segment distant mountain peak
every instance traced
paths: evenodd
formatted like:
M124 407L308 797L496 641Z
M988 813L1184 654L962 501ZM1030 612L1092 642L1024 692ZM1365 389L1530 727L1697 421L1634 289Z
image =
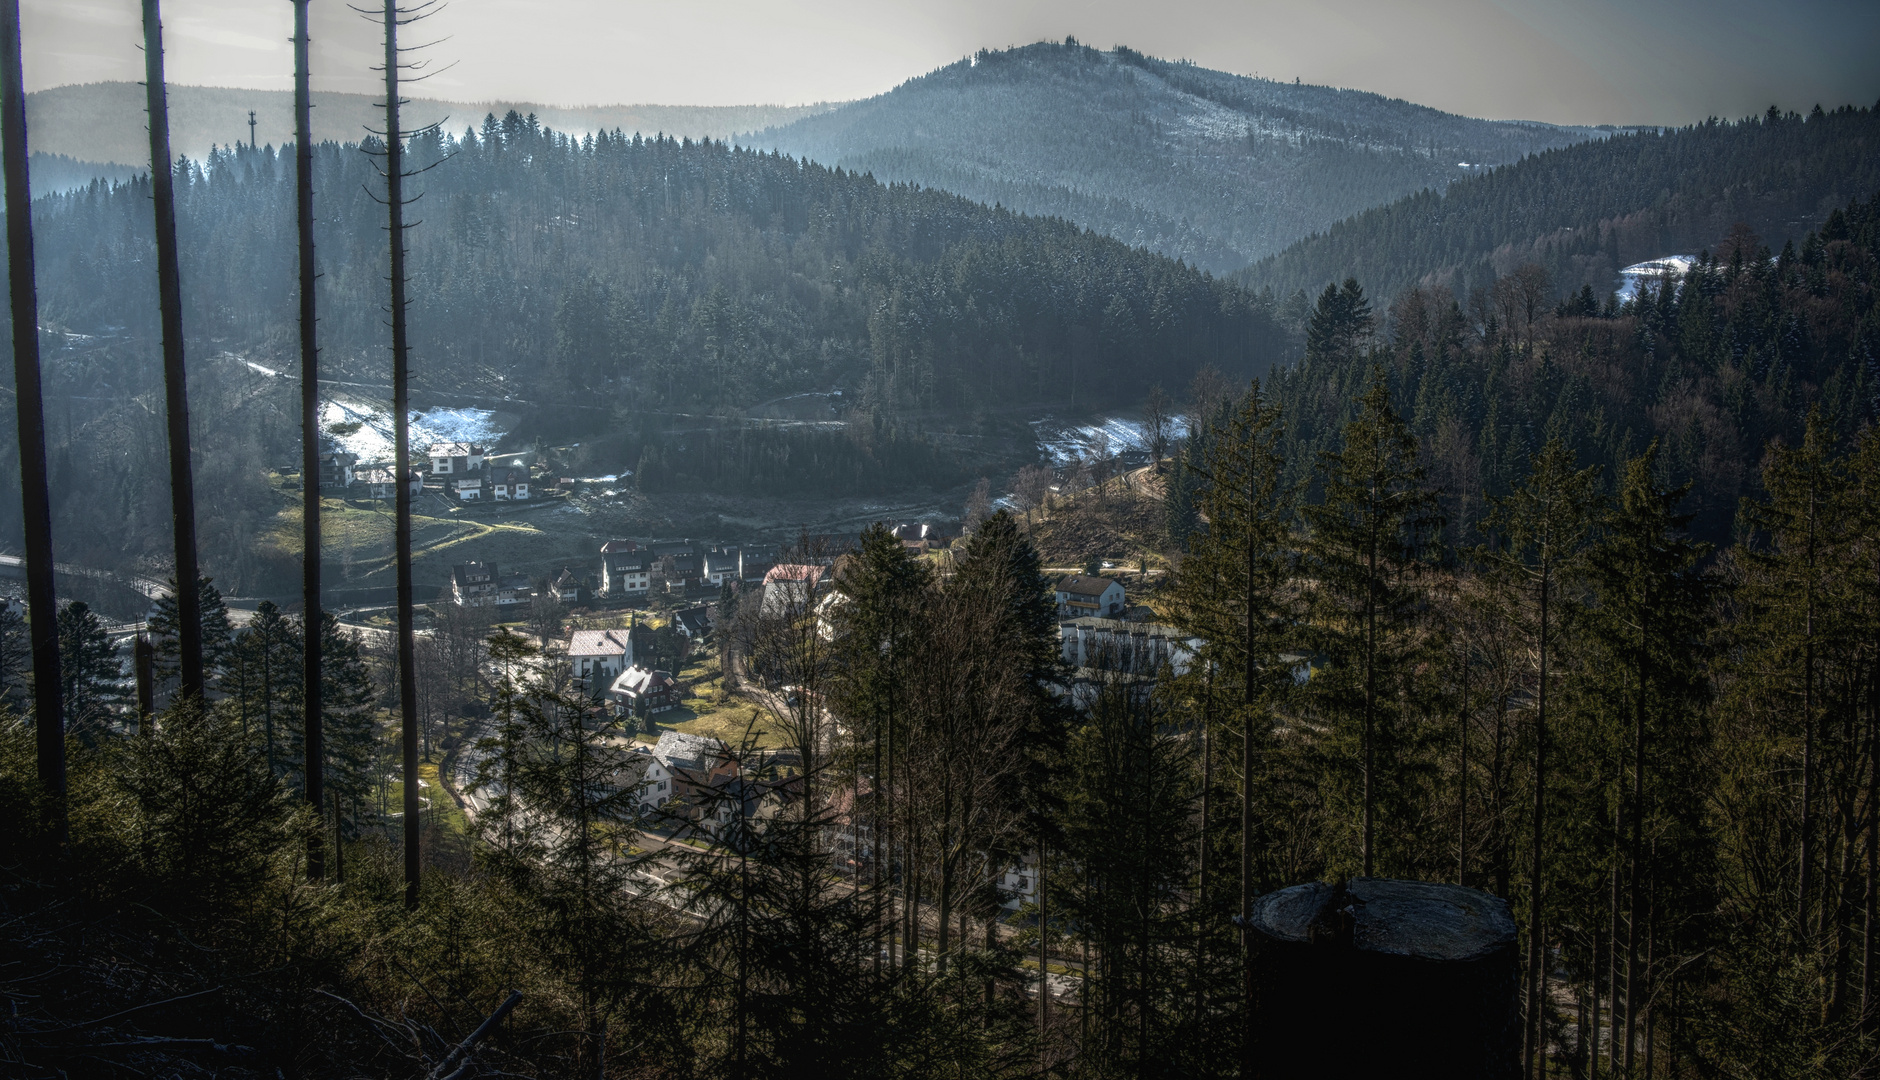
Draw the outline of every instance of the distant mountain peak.
M1594 129L1476 120L1368 92L1256 78L1153 57L1124 46L1102 51L1068 39L979 52L908 80L886 93L791 121L744 138L831 165L866 171L884 180L921 183L1028 213L1054 215L1215 271L1231 270L1368 207L1425 188L1441 188L1482 164L1510 163L1526 154L1602 135Z

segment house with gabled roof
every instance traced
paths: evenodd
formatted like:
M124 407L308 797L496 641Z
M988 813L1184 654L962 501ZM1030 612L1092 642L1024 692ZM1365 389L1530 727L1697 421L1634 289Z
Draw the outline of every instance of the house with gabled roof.
M485 452L481 446L467 442L445 442L432 445L428 451L431 467L431 474L435 476L449 476L478 471L483 468Z
M632 666L634 651L630 631L622 628L601 630L577 630L572 633L567 644L567 656L573 677L611 685L618 676Z
M1126 602L1123 586L1113 579L1079 574L1066 576L1056 587L1056 601L1061 618L1076 618L1090 616L1113 618L1123 614Z

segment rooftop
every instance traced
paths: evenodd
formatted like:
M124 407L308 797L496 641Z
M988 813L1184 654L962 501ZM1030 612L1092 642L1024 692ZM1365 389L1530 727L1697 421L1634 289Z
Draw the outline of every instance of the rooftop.
M568 654L571 658L579 657L618 656L630 650L629 632L624 629L574 631L569 641Z
M1097 597L1113 586L1120 587L1119 583L1111 579L1084 575L1069 575L1056 586L1058 591L1070 594Z

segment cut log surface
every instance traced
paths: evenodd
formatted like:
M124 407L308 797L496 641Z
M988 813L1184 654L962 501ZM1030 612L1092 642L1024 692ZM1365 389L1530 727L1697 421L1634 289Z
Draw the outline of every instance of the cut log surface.
M1439 961L1472 961L1515 943L1516 927L1506 902L1485 893L1457 886L1376 878L1355 878L1345 885L1342 905L1331 904L1338 888L1320 882L1296 886L1259 897L1254 908L1255 928L1275 940L1305 943L1319 935L1343 933L1340 923L1349 918L1352 945L1359 950Z
M1357 877L1340 885L1309 883L1281 890L1256 899L1247 928L1255 979L1253 1030L1262 1077L1325 1077L1390 1075L1405 1070L1466 1080L1500 1080L1518 1073L1516 927L1505 900L1460 886Z

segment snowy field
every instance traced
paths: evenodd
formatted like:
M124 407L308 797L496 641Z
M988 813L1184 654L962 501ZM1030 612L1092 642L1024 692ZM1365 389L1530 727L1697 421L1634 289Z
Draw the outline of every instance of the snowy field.
M1100 440L1104 440L1108 452L1113 454L1128 450L1147 451L1148 441L1143 423L1138 419L1119 417L1102 417L1091 423L1073 426L1060 424L1048 418L1032 422L1039 447L1052 465L1063 466L1076 457L1090 458L1098 448ZM1178 416L1171 418L1169 434L1171 440L1184 429L1185 419Z
M320 426L326 433L353 424L359 425L353 433L334 435L335 440L363 462L390 461L394 455L393 420L389 409L354 402L328 401L321 405ZM497 425L495 411L475 408L440 408L412 412L409 417L411 451L414 457L422 456L431 443L465 441L491 448L504 436L506 429Z
M1636 296L1641 285L1650 284L1654 286L1667 272L1680 279L1686 274L1696 262L1695 257L1686 255L1672 255L1635 264L1624 268L1619 272L1618 299L1622 304L1631 300Z

